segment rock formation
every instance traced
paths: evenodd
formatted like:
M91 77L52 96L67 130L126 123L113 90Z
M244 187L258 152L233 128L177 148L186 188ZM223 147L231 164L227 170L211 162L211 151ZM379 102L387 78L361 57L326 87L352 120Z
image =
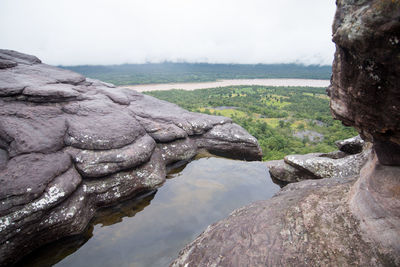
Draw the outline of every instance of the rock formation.
M337 10L333 26L333 39L336 44L336 49L331 86L328 90L331 100L331 108L333 116L349 126L354 126L365 140L373 143L372 151L360 172L346 178L334 177L327 179L311 180L290 184L270 200L261 201L235 211L227 218L212 225L194 241L182 250L171 266L400 266L400 89L400 2L396 0L365 0L361 1L337 0ZM281 165L281 170L288 166L292 167L296 161L302 162L302 167L309 156L285 158L291 165ZM346 147L347 152L355 151L350 147ZM331 176L341 176L334 171ZM323 171L318 178L325 175Z
M335 142L339 149L339 151L328 153L312 153L304 155L293 155L285 156L283 160L278 160L270 161L266 163L272 179L279 184L284 185L295 182L312 179L333 178L331 177L344 178L360 174L361 167L365 164L371 152L371 146L369 143L365 144L363 140L358 136L341 141Z
M25 254L44 244L57 239L82 232L99 207L109 205L134 196L143 190L154 190L164 182L168 165L181 161L188 161L202 148L211 152L248 160L261 160L261 151L256 139L228 118L188 112L173 104L126 89L116 88L112 85L87 78L75 73L44 64L36 57L9 50L0 50L0 261L0 265L12 264Z

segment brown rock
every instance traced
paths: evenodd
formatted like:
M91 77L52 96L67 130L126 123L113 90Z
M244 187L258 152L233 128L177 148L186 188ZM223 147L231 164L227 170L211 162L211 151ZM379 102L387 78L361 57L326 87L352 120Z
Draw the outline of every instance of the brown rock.
M344 124L354 126L361 134L363 138L369 141L387 143L389 147L393 144L400 145L400 92L398 88L400 68L400 2L387 0L381 1L373 1L369 0L356 4L352 1L337 1L338 6L333 27L333 40L336 44L336 51L333 66L332 84L329 90L331 101L331 109L334 117L341 120ZM379 159L388 153L400 153L398 149L390 151L383 149L377 151ZM384 160L385 165L400 165L399 161ZM399 155L394 158L399 159Z

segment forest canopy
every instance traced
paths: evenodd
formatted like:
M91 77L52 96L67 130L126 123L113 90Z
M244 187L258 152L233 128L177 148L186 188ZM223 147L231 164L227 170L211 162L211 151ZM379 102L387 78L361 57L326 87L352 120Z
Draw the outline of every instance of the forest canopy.
M60 66L62 68L71 70L82 74L88 77L97 79L117 85L127 85L157 83L190 82L198 82L215 81L219 79L243 79L266 78L291 78L314 79L330 79L331 73L331 66L327 66L311 65L307 66L299 64L218 64L196 63L174 63L166 62L156 64L152 63L142 64L104 65Z
M293 87L240 86L232 86L207 89L201 89L192 91L176 90L146 92L146 94L171 102L191 111L230 117L236 123L244 127L247 131L258 139L263 151L263 160L281 159L287 154L302 154L314 152L330 152L336 150L335 141L351 137L357 134L353 128L344 126L338 121L333 120L329 108L329 99L325 92L325 88Z

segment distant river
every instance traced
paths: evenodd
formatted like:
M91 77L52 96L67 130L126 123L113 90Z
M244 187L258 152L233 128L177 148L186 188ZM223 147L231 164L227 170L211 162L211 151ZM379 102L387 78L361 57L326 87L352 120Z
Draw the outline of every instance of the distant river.
M234 79L230 80L220 80L213 82L184 83L171 83L153 84L135 85L121 86L126 88L130 88L140 92L148 91L163 90L177 89L190 90L212 88L229 86L248 85L273 86L293 86L316 87L325 87L329 86L330 82L329 80L302 79L301 79Z

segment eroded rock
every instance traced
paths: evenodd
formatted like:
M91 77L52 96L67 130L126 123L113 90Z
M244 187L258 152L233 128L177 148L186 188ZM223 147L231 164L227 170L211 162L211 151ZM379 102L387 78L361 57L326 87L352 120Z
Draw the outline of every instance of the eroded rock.
M360 153L363 149L365 142L359 135L352 138L347 139L339 141L336 141L335 143L339 150L349 154L355 154Z
M371 246L360 234L359 222L351 213L346 202L348 193L357 176L349 178L337 178L305 181L288 185L272 198L264 201L260 201L234 211L229 217L210 226L198 237L184 248L171 266L306 266L383 266L393 261L393 257L388 254L381 254L380 247Z
M233 157L240 153L244 159L260 159L261 151L256 140L241 128L239 138L230 119L189 112L169 103L123 88L116 88L110 84L86 78L76 73L43 64L36 57L9 50L0 50L0 262L1 267L9 265L39 246L57 239L82 232L99 207L131 198L141 192L158 188L165 181L167 165L180 161L187 161L196 155L198 148L197 137L202 139L202 149L220 145L220 150ZM217 139L209 134L216 126L220 133ZM207 143L208 137L214 140Z
M333 41L337 43L331 85L327 92L331 98L330 106L334 117L341 120L345 125L356 127L363 139L373 143L372 153L359 156L365 152L349 155L359 149L361 143L355 146L339 143L340 152L322 155L287 156L285 160L271 163L271 173L287 181L295 181L302 178L297 176L301 170L308 177L324 179L302 181L288 185L274 197L234 211L229 217L212 225L195 240L184 248L171 266L400 266L400 123L400 91L398 87L400 80L400 2L389 0L366 0L362 1L338 0L333 29ZM358 175L357 171L367 157L366 162Z
M333 40L336 45L336 49L333 70L332 84L329 90L331 111L334 117L340 120L347 125L354 126L367 141L384 143L400 145L400 125L397 120L400 116L400 92L398 88L400 68L400 2L387 0L379 1L368 0L357 3L350 1L337 1L338 6L333 27ZM387 153L400 153L400 150L391 151L385 150L377 150L379 158ZM400 165L400 161L386 161L385 165Z
M364 144L364 141L360 140L356 137L337 142L338 146L342 151L338 151L324 154L322 153L312 153L304 155L291 155L285 156L283 160L270 161L266 163L272 178L283 183L283 184L301 181L311 179L319 179L337 177L348 177L358 175L361 169L367 161L368 158L371 153L371 144ZM357 153L345 153L349 151L354 152L361 148L361 150Z

